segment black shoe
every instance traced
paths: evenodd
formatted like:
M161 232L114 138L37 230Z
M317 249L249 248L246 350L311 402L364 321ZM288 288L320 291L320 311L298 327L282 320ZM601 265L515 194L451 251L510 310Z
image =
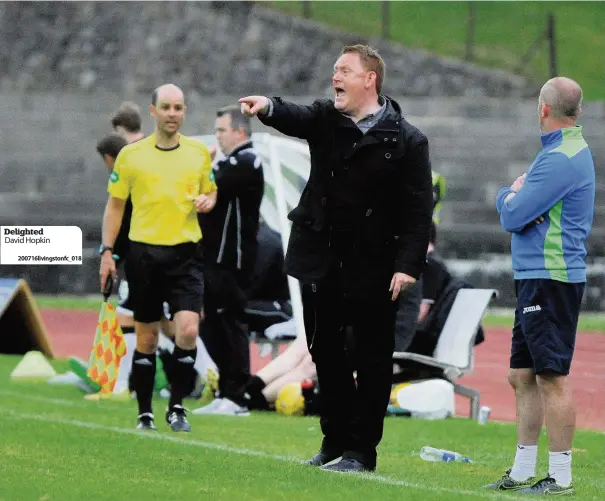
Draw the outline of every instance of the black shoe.
M342 451L328 451L321 449L314 457L304 463L307 465L320 467L324 465L341 457L342 455Z
M511 469L507 469L505 473L500 479L493 483L486 485L485 488L488 489L506 491L518 491L525 488L531 487L535 482L535 477L531 477L527 479L522 481L518 481L514 480L510 477Z
M136 429L143 430L157 430L154 421L154 417L152 413L143 413L138 416L137 425Z
M191 427L186 417L186 413L184 408L180 405L176 405L166 411L166 422L171 426L172 431L179 432L191 432Z
M371 472L375 471L376 467L366 465L355 459L351 458L342 458L339 462L329 465L325 465L320 468L328 471L345 472Z

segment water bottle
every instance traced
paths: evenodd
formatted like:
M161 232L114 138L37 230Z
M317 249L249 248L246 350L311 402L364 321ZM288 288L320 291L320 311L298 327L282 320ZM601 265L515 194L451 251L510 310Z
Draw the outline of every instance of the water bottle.
M490 413L491 413L491 408L490 408L486 406L482 406L479 411L478 419L478 423L482 425L486 423L488 421Z
M470 459L456 452L438 449L431 447L426 446L421 449L420 454L421 458L426 461L437 462L452 462L473 463Z

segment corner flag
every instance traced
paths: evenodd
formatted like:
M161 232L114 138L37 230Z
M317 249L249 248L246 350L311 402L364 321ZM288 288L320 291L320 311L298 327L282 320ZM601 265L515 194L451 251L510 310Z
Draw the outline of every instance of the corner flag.
M112 292L113 280L109 275L103 294L104 300L101 307L94 341L88 365L88 374L91 380L98 384L101 388L101 393L111 393L117 380L121 358L126 354L126 345L122 331L117 319L116 309L107 301Z

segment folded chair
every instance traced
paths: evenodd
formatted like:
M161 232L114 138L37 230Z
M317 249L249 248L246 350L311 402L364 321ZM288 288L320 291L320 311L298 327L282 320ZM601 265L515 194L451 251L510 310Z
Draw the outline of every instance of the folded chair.
M470 415L471 419L477 419L480 405L480 391L457 384L457 380L466 374L472 373L474 366L474 349L476 334L486 310L492 299L497 297L498 293L495 289L464 289L459 290L438 340L438 342L432 357L408 352L395 352L392 357L397 360L410 360L443 370L443 376L454 385L454 392L470 399Z

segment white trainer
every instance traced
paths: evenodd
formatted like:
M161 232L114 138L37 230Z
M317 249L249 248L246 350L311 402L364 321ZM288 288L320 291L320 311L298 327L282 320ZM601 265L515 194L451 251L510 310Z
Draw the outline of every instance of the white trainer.
M224 398L215 399L215 400L206 406L193 410L192 413L200 415L208 415L206 414L219 415L248 416L250 415L248 407L241 406L231 400Z

